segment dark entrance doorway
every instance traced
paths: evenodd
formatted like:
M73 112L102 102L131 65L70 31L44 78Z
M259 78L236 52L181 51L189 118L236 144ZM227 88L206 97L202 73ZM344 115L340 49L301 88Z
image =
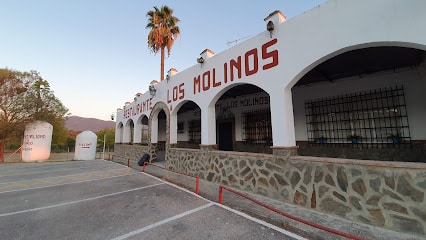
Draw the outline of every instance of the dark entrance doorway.
M229 151L233 151L233 138L234 140L233 133L233 122L220 122L218 126L218 142L219 142L218 146L219 150Z

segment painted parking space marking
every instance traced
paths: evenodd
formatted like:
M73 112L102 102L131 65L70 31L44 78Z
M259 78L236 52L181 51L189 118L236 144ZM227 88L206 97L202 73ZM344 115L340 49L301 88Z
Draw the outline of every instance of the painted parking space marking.
M13 190L5 191L0 191L0 195L2 193L8 193L13 192L30 190L46 188L60 186L69 185L73 184L84 183L93 181L104 180L121 177L129 176L133 175L140 174L139 172L134 172L134 173L118 175L114 175L114 176L98 178L90 179L86 180L74 181L58 184L47 184L42 186L23 188ZM41 182L43 182L44 181L42 179ZM46 181L45 181L44 182L48 182Z
M306 238L304 238L291 232L287 231L284 229L276 226L272 224L268 223L264 221L253 217L247 214L237 210L231 208L224 205L218 204L216 202L216 205L221 207L229 211L247 219L265 226L274 230L282 233L286 235L294 238L298 240L306 240Z
M64 203L58 204L42 207L13 212L8 213L0 214L0 217L2 217L14 215L18 214L32 212L47 209L59 207L74 204L90 201L101 199L107 197L113 196L125 193L132 192L157 186L162 185L164 185L164 183L157 183L159 184L154 184L147 186L132 189L113 193L109 194L105 194L105 195L88 198L75 201L66 202Z
M150 225L144 227L115 238L112 240L122 240L133 236L144 232L151 229L162 225L166 223L170 222L188 215L197 212L214 205L215 204L211 202L207 204L190 210L176 215L172 217L162 220Z
M52 165L47 165L50 163L40 163L44 165L34 165L30 163L20 163L16 166L8 165L10 166L5 166L0 169L0 178L7 177L12 177L19 173L19 176L24 176L38 174L60 173L75 170L77 166L79 170L83 170L87 169L91 170L95 168L96 169L103 169L103 167L108 165L113 166L113 165L106 161L98 162L99 161L91 163L75 163L77 162L69 163L64 163ZM23 172L22 169L27 169L27 171ZM117 169L119 169L117 165L114 165ZM121 165L122 169L126 166Z
M100 179L112 177L119 176L127 175L135 173L135 170L130 168L122 168L124 169L102 171L98 171L85 173L75 174L57 177L44 178L38 179L19 181L18 182L2 183L0 185L0 193L37 188L41 187L54 186L70 183L87 181L95 179Z

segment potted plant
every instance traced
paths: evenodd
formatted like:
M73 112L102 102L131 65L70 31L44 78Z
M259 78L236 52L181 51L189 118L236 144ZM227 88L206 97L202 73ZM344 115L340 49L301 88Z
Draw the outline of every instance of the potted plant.
M393 134L388 137L391 138L393 144L399 144L401 141L402 137L400 133L395 133L397 134Z
M326 138L323 136L322 136L318 138L318 143L323 144L327 143L326 142Z
M362 137L355 134L351 134L353 135L350 135L346 138L350 141L351 141L352 144L357 144L361 138Z

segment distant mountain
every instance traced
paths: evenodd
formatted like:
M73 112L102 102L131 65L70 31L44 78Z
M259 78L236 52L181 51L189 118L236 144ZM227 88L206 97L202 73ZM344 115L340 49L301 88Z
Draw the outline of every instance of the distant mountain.
M86 118L75 116L69 116L65 123L65 127L69 130L80 131L90 131L97 132L106 128L111 128L115 127L115 122L113 121L108 121L92 118Z

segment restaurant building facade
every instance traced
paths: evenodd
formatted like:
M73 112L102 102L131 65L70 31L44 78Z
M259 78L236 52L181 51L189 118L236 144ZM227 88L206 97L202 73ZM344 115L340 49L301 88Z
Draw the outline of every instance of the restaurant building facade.
M405 1L396 0L358 1L331 0L287 21L283 12L275 11L265 18L265 31L219 54L207 49L202 52L195 65L180 72L172 68L162 82L153 81L146 93L137 93L133 100L117 110L115 154L126 155L136 162L145 152L151 155L150 161L165 160L166 168L198 176L203 179L362 223L420 236L426 234L426 103L424 96L426 89L426 35L421 29L426 23L426 2L421 0Z

